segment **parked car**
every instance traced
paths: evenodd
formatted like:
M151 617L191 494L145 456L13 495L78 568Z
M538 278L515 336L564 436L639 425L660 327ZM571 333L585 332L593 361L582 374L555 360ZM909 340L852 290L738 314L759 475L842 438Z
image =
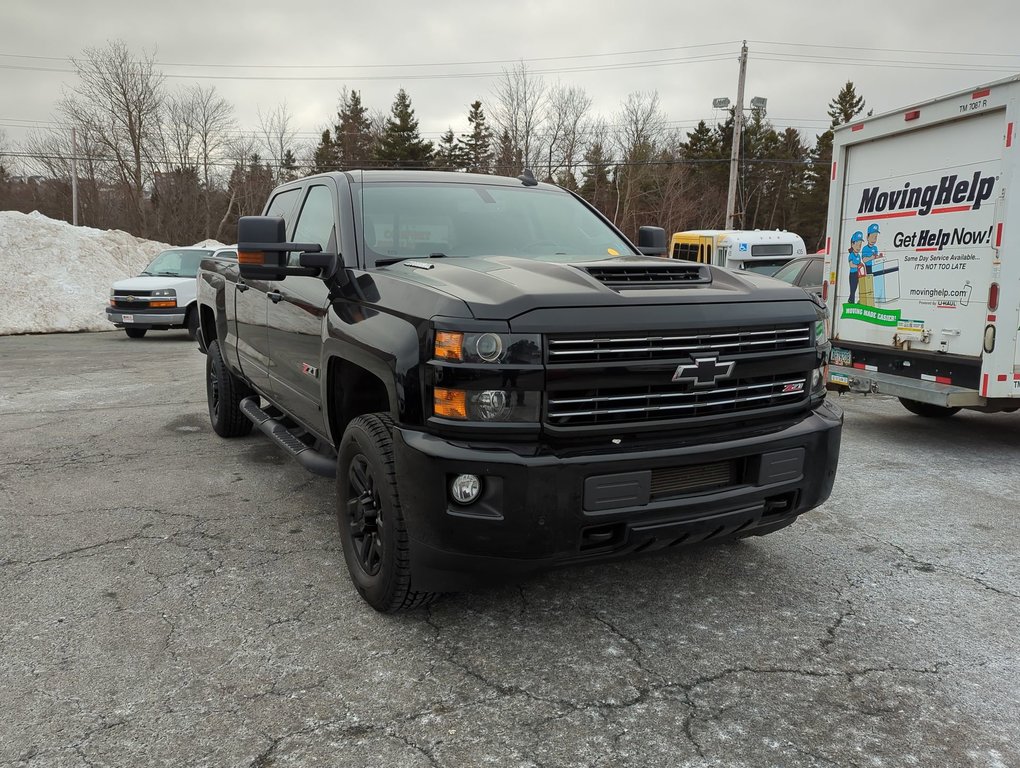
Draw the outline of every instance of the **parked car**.
M106 310L107 319L131 338L142 338L150 330L186 329L192 339L196 338L199 322L196 303L196 278L199 264L203 257L237 261L237 248L207 248L195 247L170 249L159 253L139 276L116 282L111 289L110 302Z
M822 256L812 255L795 259L782 266L774 273L773 277L804 289L820 297L822 296L823 269L824 260Z

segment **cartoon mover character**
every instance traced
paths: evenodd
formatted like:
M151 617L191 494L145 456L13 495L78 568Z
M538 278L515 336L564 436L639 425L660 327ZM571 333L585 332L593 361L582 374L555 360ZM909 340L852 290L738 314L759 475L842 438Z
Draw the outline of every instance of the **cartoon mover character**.
M876 263L883 259L883 255L877 247L877 241L880 231L878 223L871 223L867 229L867 244L861 249L861 256L866 269L870 284L868 287L873 290L872 297L874 301L883 302L885 297L884 273L881 269L882 264ZM862 295L865 288L862 284Z
M855 231L852 235L848 254L850 287L849 302L852 304L857 303L856 298L859 285L862 275L866 275L866 268L864 265L861 252L864 240L864 234L860 231ZM863 288L862 290L862 304L863 302Z

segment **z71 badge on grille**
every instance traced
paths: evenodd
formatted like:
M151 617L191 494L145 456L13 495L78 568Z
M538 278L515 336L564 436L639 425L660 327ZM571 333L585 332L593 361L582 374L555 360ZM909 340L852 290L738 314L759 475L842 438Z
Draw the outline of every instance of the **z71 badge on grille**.
M672 378L673 383L691 383L697 388L713 386L718 380L731 377L736 361L719 361L717 355L694 357L693 362L688 364L682 364L678 366Z

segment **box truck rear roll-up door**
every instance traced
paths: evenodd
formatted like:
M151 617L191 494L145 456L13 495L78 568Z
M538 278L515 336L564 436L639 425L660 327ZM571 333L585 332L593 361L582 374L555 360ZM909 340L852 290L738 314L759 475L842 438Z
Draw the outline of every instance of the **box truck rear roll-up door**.
M999 110L851 145L847 148L842 205L834 266L837 276L833 334L837 339L892 347L896 340L911 339L911 348L980 357L994 250L996 217L1002 192L1000 177L1006 111Z

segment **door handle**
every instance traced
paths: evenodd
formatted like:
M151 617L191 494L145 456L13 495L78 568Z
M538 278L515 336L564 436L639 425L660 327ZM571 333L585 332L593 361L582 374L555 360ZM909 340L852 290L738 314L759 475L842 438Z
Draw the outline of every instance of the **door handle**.
M283 295L278 291L271 291L267 293L267 297L274 303L279 303L283 299Z
M244 283L239 281L236 285L236 291L243 292L248 290L250 286Z

